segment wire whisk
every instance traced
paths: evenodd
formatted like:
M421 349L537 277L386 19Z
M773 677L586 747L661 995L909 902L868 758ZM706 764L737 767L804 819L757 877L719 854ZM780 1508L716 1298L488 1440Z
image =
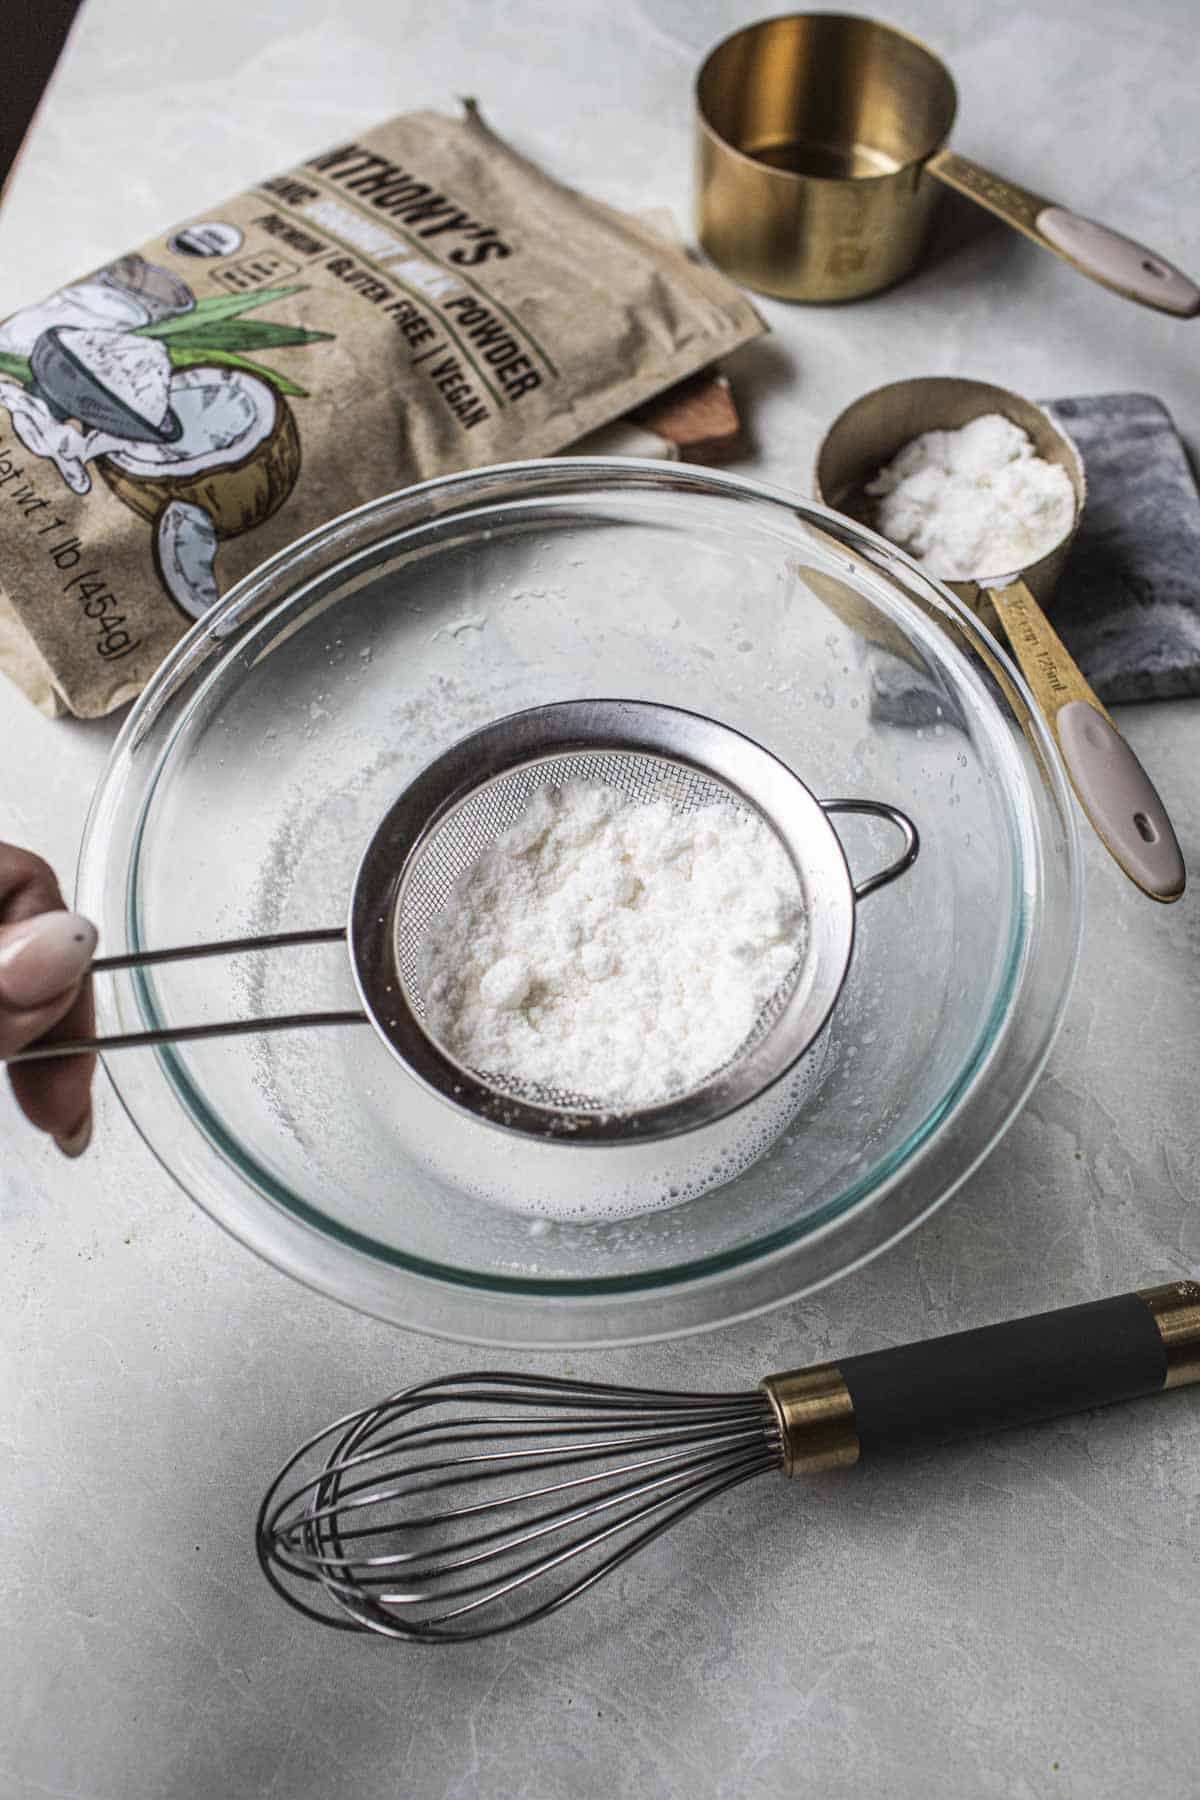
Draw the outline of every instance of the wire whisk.
M586 1590L675 1523L716 1495L784 1461L779 1426L766 1392L688 1395L500 1372L429 1380L340 1420L308 1441L281 1470L263 1502L257 1526L257 1552L268 1581L298 1610L331 1625L428 1643L481 1638L541 1619ZM298 1466L324 1454L323 1466L302 1478Z
M426 1644L487 1637L541 1619L578 1596L707 1501L767 1470L791 1476L851 1466L862 1456L1075 1412L1200 1381L1200 1282L1184 1280L1043 1315L768 1376L755 1391L697 1394L500 1373L456 1375L418 1384L336 1422L301 1446L273 1481L257 1517L257 1552L266 1577L288 1602L309 1617L340 1627Z

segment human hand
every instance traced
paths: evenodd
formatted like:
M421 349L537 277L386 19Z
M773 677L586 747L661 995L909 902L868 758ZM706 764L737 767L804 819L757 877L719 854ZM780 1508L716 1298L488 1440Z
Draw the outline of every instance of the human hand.
M53 870L41 859L12 845L0 843L0 1061L42 1038L75 1038L95 1034L91 983L85 978L98 939L94 927L79 915L67 911ZM34 1126L51 1134L63 1154L76 1158L86 1149L93 1130L90 1091L96 1057L76 1056L17 1066L9 1071L17 1101Z

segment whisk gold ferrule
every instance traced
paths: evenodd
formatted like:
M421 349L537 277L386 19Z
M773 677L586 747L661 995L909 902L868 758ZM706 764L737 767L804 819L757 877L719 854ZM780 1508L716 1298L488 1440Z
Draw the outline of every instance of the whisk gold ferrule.
M838 1366L828 1363L767 1377L761 1385L772 1405L780 1431L783 1453L783 1471L788 1477L854 1465L859 1459L860 1448L853 1401Z
M1163 1387L1169 1388L1200 1382L1200 1281L1178 1281L1137 1291L1138 1297L1152 1313L1166 1353L1167 1369Z

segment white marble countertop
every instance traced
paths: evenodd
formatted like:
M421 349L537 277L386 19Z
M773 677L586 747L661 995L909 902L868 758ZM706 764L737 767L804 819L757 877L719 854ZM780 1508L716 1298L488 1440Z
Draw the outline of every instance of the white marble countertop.
M250 1529L264 1479L308 1427L400 1383L481 1359L355 1316L264 1267L199 1214L153 1161L102 1083L94 1149L70 1167L0 1099L0 1313L5 1632L0 1650L0 1795L5 1800L384 1800L584 1800L614 1795L1039 1800L1195 1792L1200 1778L1200 1402L1186 1393L960 1449L804 1493L760 1482L679 1531L582 1605L520 1636L435 1655L321 1632L286 1613L256 1574ZM690 74L708 44L755 10L734 0L445 0L431 7L371 0L211 0L202 8L90 0L0 218L0 315L247 182L388 113L475 93L500 129L564 176L617 204L687 207ZM1000 1150L934 1220L868 1268L810 1300L699 1341L572 1358L578 1374L678 1385L743 1385L773 1367L1039 1310L1193 1270L1200 1261L1197 898L1160 910L1137 897L1093 843L1087 844L1088 922L1080 979L1051 1065ZM1040 395L1140 389L1163 396L1194 445L1200 436L1199 328L1124 306L1017 237L960 213L923 271L892 293L848 310L765 307L774 334L733 367L756 447L744 466L803 489L822 427L857 392L900 375L964 372ZM943 51L961 83L958 147L1198 268L1192 0L1063 0L999 11L981 0L909 0L899 20ZM0 682L0 835L48 854L69 882L86 805L114 727L46 723ZM1120 722L1161 784L1194 871L1200 871L1200 702L1123 710Z

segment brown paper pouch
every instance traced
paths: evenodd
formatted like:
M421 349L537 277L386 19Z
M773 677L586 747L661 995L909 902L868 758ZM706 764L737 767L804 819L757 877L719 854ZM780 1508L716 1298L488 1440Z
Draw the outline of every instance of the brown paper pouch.
M0 602L0 665L41 703L96 717L133 698L186 627L253 567L315 526L363 502L448 471L557 452L704 367L765 329L751 306L729 280L669 247L654 229L562 186L505 145L469 106L460 120L425 111L391 121L192 220L0 325Z

